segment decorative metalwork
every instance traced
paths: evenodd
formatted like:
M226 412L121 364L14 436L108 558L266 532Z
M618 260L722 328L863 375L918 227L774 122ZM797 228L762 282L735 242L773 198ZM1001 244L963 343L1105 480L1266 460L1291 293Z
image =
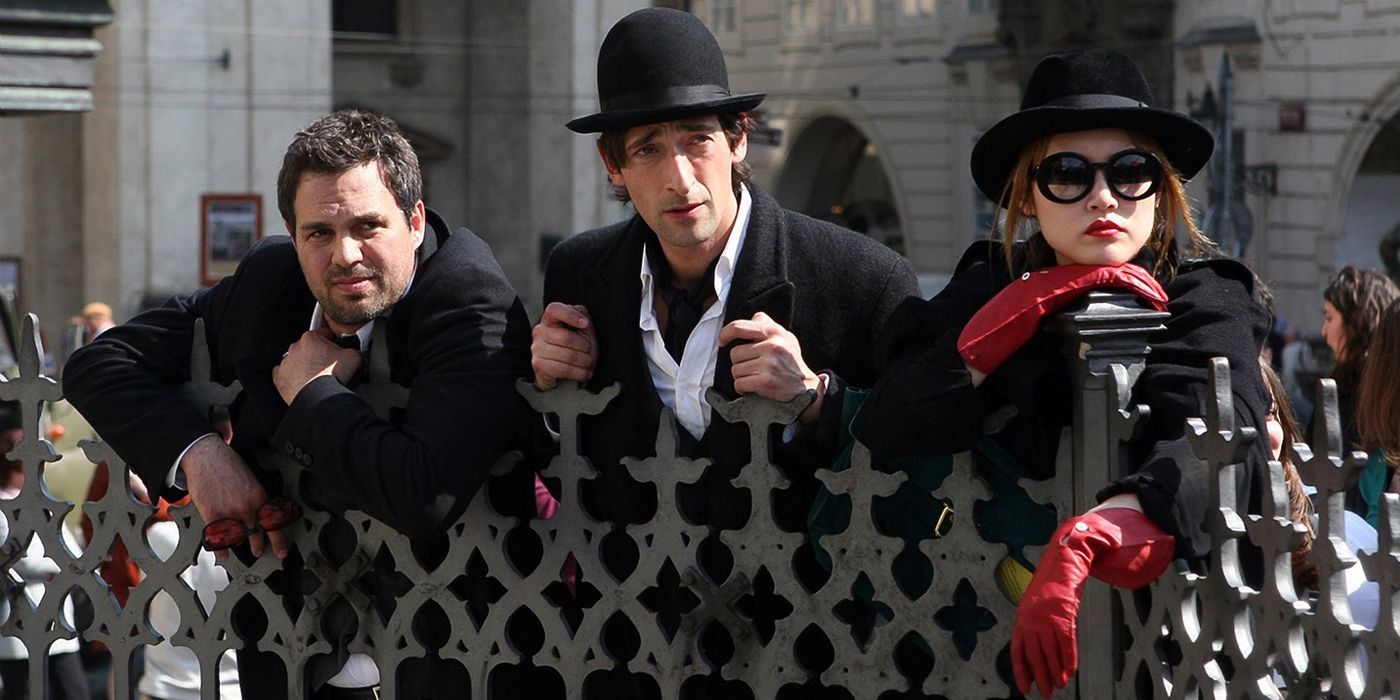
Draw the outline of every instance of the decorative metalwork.
M752 495L750 517L740 528L717 533L734 562L726 581L710 581L699 564L701 543L717 534L686 519L677 504L679 488L699 481L710 462L678 457L675 421L663 414L654 457L593 466L579 452L578 418L598 413L619 395L619 385L594 394L570 382L544 393L525 383L518 388L535 410L558 417L559 452L541 473L561 497L553 519L521 518L494 510L489 492L513 481L493 479L446 534L443 556L424 562L409 540L363 512L328 513L307 505L300 463L269 449L259 463L282 471L288 495L308 506L288 533L293 555L222 562L232 581L207 611L179 574L196 560L202 523L193 507L171 509L180 537L175 553L162 561L145 542L144 530L153 510L125 489L128 466L102 442L81 445L90 462L105 462L113 475L106 497L82 506L95 525L93 539L81 553L67 550L60 535L61 519L73 506L45 488L44 468L59 458L39 431L42 404L60 399L58 386L41 374L34 317L26 318L18 379L0 384L0 399L20 401L25 436L11 456L24 461L28 479L18 497L0 503L10 532L0 545L0 571L7 571L35 536L62 570L36 605L10 585L11 614L0 629L31 649L30 688L43 687L45 648L79 633L112 649L121 699L132 652L159 639L144 612L157 591L169 592L181 617L170 643L193 650L201 663L204 699L217 698L217 661L225 651L249 645L286 660L289 697L301 697L301 679L312 656L333 650L320 624L333 609L357 622L348 650L371 655L381 671L384 698L394 698L402 661L430 653L413 623L425 614L446 619L447 633L435 654L467 669L472 697L510 697L510 689L493 687L498 670L526 667L553 676L569 698L602 697L591 684L600 677L642 678L664 698L675 698L692 685L741 686L758 699L840 687L855 696L1002 698L1015 693L999 666L1016 610L999 585L996 569L1009 548L979 535L973 513L994 495L968 453L952 457L951 472L929 495L949 502L958 514L942 538L928 537L912 547L877 526L876 505L907 482L907 474L882 471L858 444L845 471L816 471L827 491L852 503L849 526L818 540L833 562L826 580L810 590L792 563L805 538L777 527L766 496L788 485L770 459L770 426L795 420L810 396L786 404L709 396L718 418L748 425L752 458L733 483ZM1386 496L1378 552L1357 555L1346 545L1341 500L1363 460L1341 452L1333 386L1325 382L1311 444L1293 446L1292 457L1306 481L1318 487L1320 591L1295 591L1287 559L1302 530L1289 520L1281 466L1272 464L1271 490L1257 515L1237 510L1234 471L1254 433L1235 426L1227 368L1220 360L1211 369L1215 389L1207 415L1190 423L1196 452L1218 473L1210 528L1217 545L1204 571L1172 571L1147 590L1119 592L1125 637L1081 635L1109 640L1106 655L1085 655L1077 690L1083 697L1277 697L1326 694L1340 698L1383 697L1400 687L1400 499ZM1122 295L1097 295L1064 316L1063 328L1077 372L1076 427L1062 444L1058 479L1017 484L1061 518L1076 508L1092 481L1083 474L1117 471L1117 443L1129 439L1148 408L1130 405L1130 390L1161 315L1138 310ZM594 519L580 501L581 487L603 469L622 469L657 492L657 514L651 521L625 529L638 548L636 566L619 580L602 564L601 544L615 526ZM360 393L387 417L407 396L387 375L387 344L374 342ZM146 575L121 607L96 572L119 538ZM1345 591L1345 570L1360 565L1378 586L1382 610L1373 631L1355 622ZM196 332L187 394L206 406L230 403L238 389L210 384L203 332ZM921 592L902 589L895 564L898 557L921 557L932 569L931 583ZM265 632L244 640L231 622L239 601L268 612ZM1244 540L1261 551L1265 565L1256 589L1246 585L1239 554ZM71 625L59 612L78 590L92 601L92 613ZM1083 620L1112 627L1110 595L1091 598ZM349 550L326 551L320 535L331 528L355 542ZM930 672L919 674L893 660L923 654ZM518 455L506 455L492 472L499 477L523 466ZM724 653L711 659L706 635L728 637ZM528 557L510 542L537 541Z

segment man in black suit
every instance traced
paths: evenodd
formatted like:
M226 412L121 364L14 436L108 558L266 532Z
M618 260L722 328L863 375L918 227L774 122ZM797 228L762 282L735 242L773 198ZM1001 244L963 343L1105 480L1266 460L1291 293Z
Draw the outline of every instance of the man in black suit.
M570 130L599 134L598 151L616 194L638 212L629 220L572 237L552 251L545 277L545 311L533 334L532 361L538 389L552 389L560 379L582 381L595 390L619 381L623 392L601 414L580 419L583 452L603 475L585 490L584 503L598 517L620 522L643 522L655 508L655 493L632 480L619 464L621 457L651 455L663 405L676 415L682 451L714 461L698 491L682 502L699 521L721 530L743 525L749 496L728 482L750 458L746 427L714 418L704 394L711 385L727 397L749 394L785 402L811 390L816 395L795 426L775 436L779 462L795 483L776 511L786 528L801 530L816 486L813 469L831 463L847 385L870 386L876 378L871 338L897 304L918 291L910 263L867 237L784 209L747 177L748 114L765 95L730 93L724 58L715 39L698 19L686 12L651 7L628 15L608 32L597 61L601 112L570 121ZM628 570L626 551L604 549L604 560L616 574Z
M277 475L256 465L256 452L267 447L291 454L307 468L316 490L305 494L333 511L358 508L415 539L440 533L458 518L528 414L512 383L528 373L528 318L487 245L465 228L454 231L420 200L421 180L416 155L392 121L365 112L343 111L324 117L299 134L287 151L278 181L278 205L290 237L271 237L249 252L233 275L192 295L180 296L109 331L73 355L63 374L66 396L138 474L152 495L176 501L183 485L206 523L229 517L254 526L260 508L281 489ZM241 382L242 392L229 408L229 422L218 424L177 396L172 388L188 379L194 320L203 319L215 382ZM375 326L383 323L393 382L409 388L406 408L387 421L352 390ZM342 649L309 671L316 698L374 698L377 673L368 658L350 657ZM285 694L276 662L249 651L239 655L244 697L268 698ZM265 535L277 557L288 556L283 534L275 531ZM262 556L263 534L255 531L247 538L253 556Z

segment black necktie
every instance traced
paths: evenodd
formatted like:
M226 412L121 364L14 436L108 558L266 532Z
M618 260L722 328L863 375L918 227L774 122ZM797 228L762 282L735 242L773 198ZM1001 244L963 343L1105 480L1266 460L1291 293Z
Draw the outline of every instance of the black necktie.
M704 314L706 302L714 293L714 276L719 260L718 256L712 261L699 281L689 288L677 288L673 272L660 247L655 235L648 237L646 244L648 258L656 285L667 308L667 323L663 333L663 339L668 352L678 364L681 360L688 338Z
M357 351L363 353L358 334L352 333L347 335L333 337L333 342L340 347ZM353 389L368 378L368 363L366 361L361 363L360 367L351 381L347 386Z

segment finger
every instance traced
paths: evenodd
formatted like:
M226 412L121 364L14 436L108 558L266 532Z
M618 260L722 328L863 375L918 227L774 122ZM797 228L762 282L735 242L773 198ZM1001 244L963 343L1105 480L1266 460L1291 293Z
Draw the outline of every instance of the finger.
M761 340L769 336L768 328L756 321L739 319L731 322L722 328L719 335L719 342L721 346L726 345L735 340Z
M766 353L771 351L771 346L762 340L758 342L738 344L730 348L731 363L735 366L758 359ZM721 340L721 346L725 342Z
M1037 636L1043 661L1044 675L1041 681L1041 692L1043 697L1049 698L1055 689L1064 685L1060 681L1063 676L1063 668L1057 643L1057 635L1049 634L1038 634Z
M535 352L532 361L553 362L584 369L591 369L594 364L592 355L587 352L561 346L544 345Z
M1023 656L1024 634L1020 629L1013 629L1013 636L1011 642L1011 662L1017 689L1024 696L1030 693L1030 674L1026 660Z
M1075 673L1077 669L1077 635L1072 634L1066 639L1060 639L1054 646L1059 648L1061 668L1060 673L1057 677L1057 687L1064 687L1068 685L1070 679Z
M542 326L538 327L535 337L536 344L564 347L583 352L590 352L593 346L591 335L571 328Z
M591 324L586 308L578 305L569 305L558 302L553 302L547 306L541 320L542 324L555 326L562 325L578 329L586 328Z
M591 369L552 360L540 359L531 363L535 371L538 385L540 379L543 378L550 383L550 387L541 386L541 388L552 388L554 382L565 379L583 382L591 378Z
M231 444L233 437L233 428L230 419L222 419L216 423L216 427L225 444Z
M274 554L279 560L285 559L288 553L288 544L285 532L280 530L276 530L266 533Z
M571 367L584 372L592 371L595 362L589 354L574 350L569 350L564 347L551 347L538 352L531 359L531 364L538 370L543 367L553 367L558 364L562 367Z
M313 331L308 331L303 334L303 339L320 338L333 342L335 338L335 332L328 326L324 325Z
M1044 654L1039 633L1031 632L1023 647L1035 682L1042 696L1049 699L1052 688L1048 666Z
M264 535L260 532L255 532L249 535L248 540L251 552L255 558L260 558L264 550Z

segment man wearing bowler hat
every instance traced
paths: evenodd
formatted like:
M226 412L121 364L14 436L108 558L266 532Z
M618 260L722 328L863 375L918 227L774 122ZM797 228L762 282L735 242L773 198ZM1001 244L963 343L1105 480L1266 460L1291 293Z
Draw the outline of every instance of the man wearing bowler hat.
M747 517L750 494L729 484L749 459L748 428L715 417L704 396L711 385L729 398L749 394L784 402L810 391L816 396L795 425L774 433L778 462L795 484L775 505L784 527L801 530L816 486L812 470L831 463L847 385L868 386L876 379L871 339L894 307L918 290L908 261L867 237L784 209L752 181L745 159L750 116L765 94L732 94L723 55L713 36L692 13L652 7L625 16L605 36L598 59L599 112L569 121L571 131L599 134L596 147L616 196L636 209L628 220L571 237L554 249L546 268L543 317L534 330L531 356L538 388L548 390L562 380L581 381L594 390L619 382L622 392L600 415L581 418L582 450L602 476L585 487L584 505L596 515L619 523L647 521L655 511L655 493L624 473L621 457L652 455L662 407L675 414L681 452L713 461L699 487L681 497L688 514L718 530L741 527ZM610 568L636 556L614 542L604 542L604 560Z

